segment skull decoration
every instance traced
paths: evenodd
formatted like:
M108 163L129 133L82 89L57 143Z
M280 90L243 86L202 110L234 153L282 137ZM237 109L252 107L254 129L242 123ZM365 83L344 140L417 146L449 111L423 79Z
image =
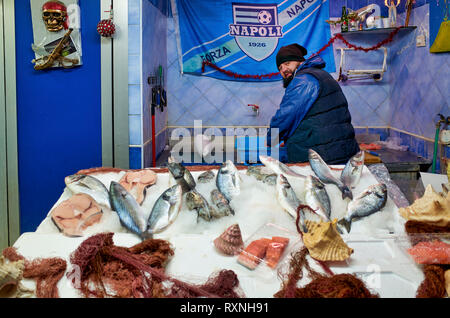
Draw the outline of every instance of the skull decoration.
M42 16L46 27L48 31L53 32L60 32L63 28L66 30L68 29L67 16L67 8L65 4L60 1L48 1L43 5L42 10Z

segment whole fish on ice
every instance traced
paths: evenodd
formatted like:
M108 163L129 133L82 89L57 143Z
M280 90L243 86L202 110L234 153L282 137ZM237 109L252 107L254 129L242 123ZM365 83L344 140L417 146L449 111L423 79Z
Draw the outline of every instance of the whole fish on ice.
M183 193L182 186L178 184L171 187L164 191L159 197L156 201L148 218L146 232L150 235L161 232L175 221L180 211L182 203Z
M171 175L175 180L177 184L181 185L184 194L192 190L196 187L196 183L192 175L189 170L179 163L176 163L172 157L171 156L168 160L168 168Z
M331 211L331 206L329 197L324 184L316 177L312 175L309 175L306 180L305 185L306 190L305 193L305 203L314 210L318 215L322 217L323 221L327 222L330 221Z
M350 189L354 188L358 184L361 177L362 172L364 165L364 151L359 151L356 155L352 156L346 164L341 174L340 178L344 185L346 185Z
M385 184L381 183L370 186L356 198L348 204L348 208L347 215L337 223L343 225L346 229L350 233L352 221L356 218L360 218L368 216L377 212L381 210L385 206L387 199L387 188Z
M110 185L110 192L109 190L111 204L111 208L118 214L121 224L126 228L139 236L143 239L149 238L149 236L146 232L147 222L146 222L142 208L137 202L135 198L121 185L118 182L112 181Z
M197 181L199 183L207 183L214 179L215 177L215 175L213 171L209 170L202 173L198 176Z
M108 190L104 184L98 179L92 176L79 174L73 174L75 175L65 176L65 183L67 188L75 194L82 193L86 194L92 197L97 203L111 209L109 194Z
M297 218L297 213L298 207L302 205L306 206L297 196L294 191L287 179L283 174L279 174L277 178L276 189L276 196L278 201L283 209L296 220ZM306 208L301 208L299 212L299 221L301 230L305 233L307 232L307 229L305 221L308 219L317 222L321 220L320 216Z
M218 172L216 178L216 185L218 189L225 197L229 202L236 196L240 194L240 186L241 178L237 169L231 161L227 160L221 167Z
M213 189L210 194L212 203L217 207L217 212L219 216L223 216L234 215L236 214L229 204L229 202L225 197L218 189Z
M289 176L303 179L307 176L297 173L290 168L288 166L272 157L263 155L260 155L259 158L262 163L268 168L278 175L280 174L284 174L285 176Z
M207 221L209 221L213 218L215 213L214 213L213 209L209 204L205 198L197 191L195 189L193 190L192 190L186 194L186 206L187 206L189 210L196 210L197 212L198 217L200 217Z
M342 199L348 198L352 199L353 197L351 190L339 179L334 176L330 168L320 156L318 153L311 149L309 149L309 162L311 167L315 174L323 183L336 185L342 193Z

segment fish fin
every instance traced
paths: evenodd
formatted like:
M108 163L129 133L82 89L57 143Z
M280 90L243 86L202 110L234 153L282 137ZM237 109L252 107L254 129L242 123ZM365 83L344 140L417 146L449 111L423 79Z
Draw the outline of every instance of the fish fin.
M337 223L336 228L339 234L343 235L344 233L342 229L340 224L338 224Z
M143 193L143 198L141 203L140 205L141 207L144 202L147 196L147 189L148 189L154 185L148 185L144 188Z
M348 234L349 232L350 234L351 228L351 222L352 224L351 220L349 221L344 218L338 221L338 225L344 226Z
M153 233L149 230L144 231L141 235L141 238L142 240L153 239Z
M353 195L350 189L346 186L345 186L341 188L342 195L342 199L349 198L351 200L353 200Z

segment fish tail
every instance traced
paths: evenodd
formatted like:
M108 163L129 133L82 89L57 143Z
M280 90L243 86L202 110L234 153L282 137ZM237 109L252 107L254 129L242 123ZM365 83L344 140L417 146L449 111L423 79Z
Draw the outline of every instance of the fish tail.
M348 234L349 232L350 234L351 228L351 222L352 224L351 220L349 221L346 219L344 218L338 221L338 225L344 226Z
M347 186L343 186L341 189L342 195L342 199L349 198L351 200L353 200L353 195L351 191Z
M153 239L153 232L152 234L151 230L147 229L149 230L147 230L143 232L142 232L141 236L142 240Z

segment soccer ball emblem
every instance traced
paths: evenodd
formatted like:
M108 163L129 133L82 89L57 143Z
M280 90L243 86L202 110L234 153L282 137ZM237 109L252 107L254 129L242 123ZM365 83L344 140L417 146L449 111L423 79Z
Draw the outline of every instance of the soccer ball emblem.
M263 24L269 24L272 20L272 15L268 12L269 11L263 10L258 13L258 21Z

